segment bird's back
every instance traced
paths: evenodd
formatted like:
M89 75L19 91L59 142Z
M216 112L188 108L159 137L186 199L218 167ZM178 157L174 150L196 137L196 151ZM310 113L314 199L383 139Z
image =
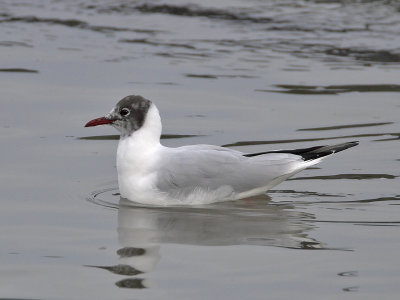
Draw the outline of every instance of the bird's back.
M311 163L306 163L300 156L288 153L270 153L253 157L248 157L241 152L211 145L197 145L174 148L167 148L163 153L158 172L156 187L171 197L177 198L204 197L206 194L208 198L218 197L222 199L238 199L239 195L254 190L259 194L260 190L265 191L297 172L307 167Z

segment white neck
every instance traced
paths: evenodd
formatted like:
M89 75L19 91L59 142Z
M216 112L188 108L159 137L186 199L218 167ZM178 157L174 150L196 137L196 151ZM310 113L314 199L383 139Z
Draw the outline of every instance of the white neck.
M145 155L152 149L160 147L160 139L162 128L161 119L157 107L153 104L151 104L144 121L142 127L128 136L121 136L118 147L117 158L117 166L119 162L125 163L122 161L126 159L132 159L134 155L134 157L139 157Z
M141 144L145 147L160 144L160 138L162 130L161 118L160 117L159 112L155 104L151 104L151 105L146 115L145 120L141 128L134 132L130 135L125 137L121 137L121 140L130 139L128 140L133 140L137 143Z
M147 187L153 180L153 170L158 162L158 152L162 147L160 143L160 139L162 127L159 113L157 107L152 103L147 113L144 123L141 128L134 132L130 136L122 137L121 138L118 145L117 156L117 166L119 186L121 195L126 198L133 197L130 193L133 192L139 192L142 187Z

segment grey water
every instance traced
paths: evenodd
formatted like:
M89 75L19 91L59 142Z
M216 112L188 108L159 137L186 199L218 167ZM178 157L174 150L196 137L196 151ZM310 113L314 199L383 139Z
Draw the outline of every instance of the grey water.
M400 122L400 5L398 1L319 0L127 1L3 0L0 8L0 299L369 299L397 299L400 293L400 205ZM247 152L297 148L359 140L360 145L329 158L276 187L266 195L250 199L192 207L145 207L120 199L116 180L115 155L118 137L111 127L82 128L85 123L108 112L118 100L129 94L139 94L155 102L160 109L163 122L163 143L170 147L202 143L222 145Z

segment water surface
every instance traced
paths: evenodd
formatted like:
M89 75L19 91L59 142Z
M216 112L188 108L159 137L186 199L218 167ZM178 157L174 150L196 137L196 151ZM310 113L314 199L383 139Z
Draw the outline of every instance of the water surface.
M198 299L327 299L396 299L399 293L400 268L398 264L400 196L399 118L400 16L397 1L201 1L85 1L5 1L0 4L1 99L0 120L1 154L0 158L1 238L0 297L18 299L159 299L163 298ZM315 145L360 140L359 146L340 153L284 182L266 195L258 198L196 207L145 207L122 201L118 195L115 164L116 134L111 127L82 128L86 122L109 111L119 99L130 94L139 94L156 102L163 119L163 143L168 146L202 143L222 145L247 152L310 147Z

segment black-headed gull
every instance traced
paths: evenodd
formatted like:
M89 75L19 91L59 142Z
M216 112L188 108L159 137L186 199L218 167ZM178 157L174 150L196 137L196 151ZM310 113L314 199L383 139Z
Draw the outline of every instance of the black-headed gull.
M85 127L110 124L120 132L120 138L117 153L117 165L119 189L121 196L135 202L159 205L192 204L204 204L218 201L235 200L262 194L278 184L302 170L321 161L324 157L357 145L357 141L328 146L318 146L304 149L271 151L249 154L243 153L239 151L212 145L194 145L171 148L161 145L160 140L162 126L159 112L155 104L141 96L131 95L119 101L109 114L88 122Z

